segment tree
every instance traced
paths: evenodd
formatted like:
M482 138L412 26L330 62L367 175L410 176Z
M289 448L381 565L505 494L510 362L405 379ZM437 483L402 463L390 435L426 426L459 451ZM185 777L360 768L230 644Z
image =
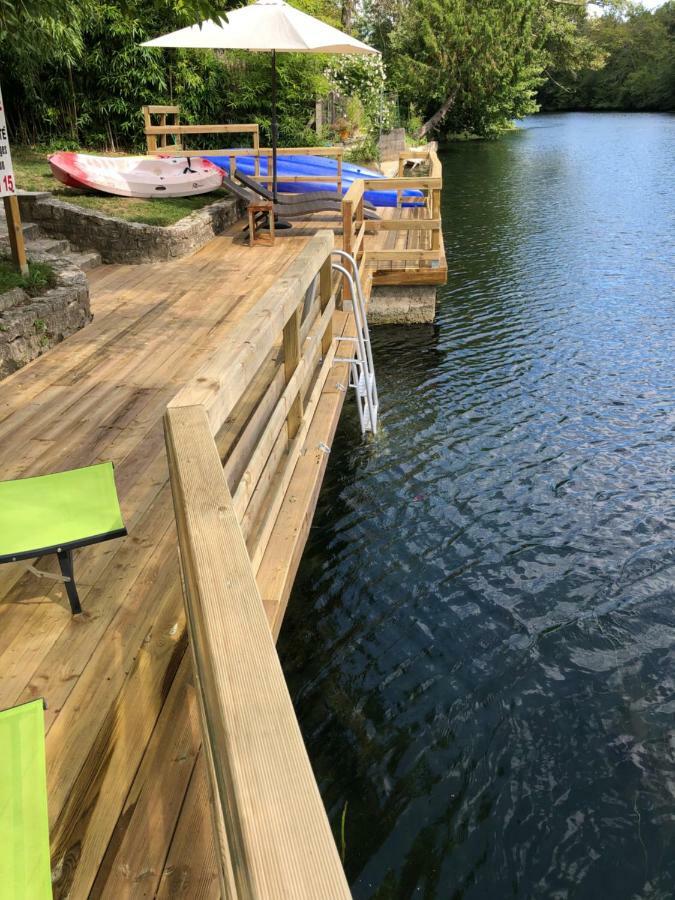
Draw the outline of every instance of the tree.
M201 50L167 50L140 47L141 42L152 36L179 28L222 10L228 4L206 0L61 0L58 10L49 0L27 0L15 10L11 33L0 45L0 70L9 126L14 139L27 143L46 142L61 146L78 146L141 149L144 145L141 105L148 103L180 103L184 121L216 122L235 121L260 121L264 140L269 139L271 65L269 54L223 53ZM279 93L280 137L286 143L308 145L316 136L309 127L315 97L328 87L322 74L327 58L313 55L281 54L277 63L282 88ZM334 19L338 9L329 0L296 0L308 13Z
M671 0L651 14L640 4L625 2L607 3L604 16L584 21L581 34L603 60L600 66L582 66L571 78L569 72L555 71L539 95L543 106L548 109L611 109L634 110L671 110L675 108L675 2Z
M482 0L481 4L466 0L409 0L392 32L386 54L403 102L416 104L426 119L419 134L425 135L435 131L468 132L484 136L496 134L513 120L535 110L535 92L540 82L546 58L536 33L537 5L530 0Z

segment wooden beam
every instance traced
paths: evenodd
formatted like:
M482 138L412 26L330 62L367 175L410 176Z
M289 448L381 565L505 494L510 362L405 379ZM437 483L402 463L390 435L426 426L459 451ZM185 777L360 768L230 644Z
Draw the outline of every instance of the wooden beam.
M299 728L243 538L205 411L198 408L168 409L165 418L166 439L181 555L181 564L192 651L202 705L202 721L205 745L212 750L208 765L214 803L223 826L215 832L221 851L221 888L224 894L234 886L236 900L267 900L272 897L291 897L295 900L346 899L351 896Z
M331 259L329 256L320 269L319 283L320 310L323 315L331 299L332 291L332 272ZM332 317L331 315L322 336L321 345L321 354L325 357L329 350L333 339Z
M288 384L297 369L300 358L300 309L296 308L287 322L283 329L284 368L286 384ZM303 414L303 404L301 392L299 388L292 400L286 419L288 438L290 442L298 432Z
M18 199L14 194L3 198L9 238L11 255L13 261L22 276L27 277L29 272L22 227Z
M181 125L176 124L170 125L146 126L145 133L152 135L169 135L173 134L186 135L234 133L257 133L259 128L258 124L234 124L212 125Z
M178 115L180 112L180 106L176 105L146 105L142 107L142 109L145 115L146 110L149 115L158 114L171 114Z
M364 179L364 188L367 190L396 190L415 189L426 190L441 187L440 179L423 176L410 176L412 177L371 179Z
M433 231L441 228L441 219L383 219L381 220L367 220L368 231Z
M404 249L399 250L368 250L368 257L371 262L400 261L437 260L439 255L438 250Z
M291 155L296 155L330 157L339 160L342 156L343 152L342 148L328 147L284 147L278 149L278 156ZM256 146L248 148L224 148L204 150L195 149L188 152L196 154L206 152L210 155L235 156L258 156L272 157L272 148ZM168 153L171 148L167 148Z

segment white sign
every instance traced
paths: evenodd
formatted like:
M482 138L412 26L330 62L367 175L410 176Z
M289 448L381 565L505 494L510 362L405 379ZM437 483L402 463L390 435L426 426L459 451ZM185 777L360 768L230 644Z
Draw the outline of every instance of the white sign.
M7 131L4 108L1 91L0 88L0 197L14 195L16 191Z

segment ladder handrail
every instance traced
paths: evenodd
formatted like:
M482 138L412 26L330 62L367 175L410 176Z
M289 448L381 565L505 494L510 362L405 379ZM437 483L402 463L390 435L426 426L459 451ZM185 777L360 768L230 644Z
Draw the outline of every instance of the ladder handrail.
M353 382L357 397L357 405L362 433L369 430L376 434L378 409L379 405L370 338L367 320L365 300L362 289L358 265L354 257L344 250L333 250L333 255L337 255L348 264L352 270L351 274L340 262L332 262L333 270L341 273L349 286L356 329L356 338L338 338L337 340L350 340L356 343L356 357L351 357L343 360L350 364ZM363 401L367 410L367 422L364 416L365 411Z

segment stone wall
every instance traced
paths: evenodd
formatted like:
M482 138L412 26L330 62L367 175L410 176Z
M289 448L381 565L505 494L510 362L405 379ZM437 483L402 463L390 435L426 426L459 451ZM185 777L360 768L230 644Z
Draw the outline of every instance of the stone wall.
M51 236L65 238L81 250L97 250L105 263L138 263L176 258L193 253L239 218L240 214L237 202L228 198L213 203L166 227L131 222L61 201L45 193L24 193L19 196L22 216L26 220L38 224L41 230Z
M65 260L49 259L49 264L55 272L56 285L37 297L31 297L23 290L18 288L0 295L0 379L5 377L88 323L92 319L86 275L76 266Z

